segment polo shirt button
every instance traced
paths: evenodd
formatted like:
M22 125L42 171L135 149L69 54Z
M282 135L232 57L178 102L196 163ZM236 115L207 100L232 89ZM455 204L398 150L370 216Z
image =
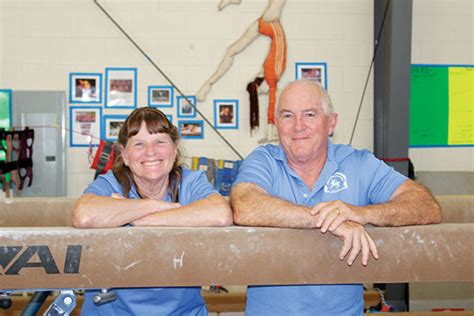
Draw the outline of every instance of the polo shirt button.
M304 193L303 196L305 199L308 197L308 194Z

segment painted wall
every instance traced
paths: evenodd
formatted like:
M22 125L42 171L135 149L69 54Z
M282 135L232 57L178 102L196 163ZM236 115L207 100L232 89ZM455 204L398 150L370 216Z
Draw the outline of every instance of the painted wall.
M435 64L474 64L474 0L457 0L453 1L445 0L413 0L413 10L412 63ZM446 171L450 172L465 171L474 172L474 147L460 147L456 148L410 148L409 155L418 171ZM474 99L471 105L474 109Z
M138 67L138 106L147 106L147 86L169 84L114 26L91 0L29 1L0 0L0 87L21 90L68 90L68 76L70 72L105 72L105 67ZM104 0L99 1L185 94L195 94L204 81L213 73L228 46L241 36L249 25L257 19L266 6L267 0L243 0L240 5L230 5L221 12L217 10L218 0L159 0L135 1ZM373 0L288 0L283 10L281 21L288 41L287 69L281 81L280 86L295 79L295 62L326 62L328 66L328 88L339 116L339 123L333 141L341 144L348 142L372 56L373 36ZM413 63L473 63L472 36L473 2L469 0L414 0ZM213 99L239 99L239 130L220 130L244 157L251 152L267 132L264 127L252 136L249 130L248 96L245 86L260 70L268 50L269 39L260 37L236 57L230 70L213 87L205 102L198 104L198 108L212 122L214 116ZM455 149L418 149L409 151L418 170L472 170L472 148ZM69 148L67 152L68 196L78 196L93 177L87 157L87 148ZM207 125L204 140L182 140L185 157L200 156L234 160L238 158ZM355 147L373 149L373 88L370 80L353 144ZM266 96L261 96L261 123L266 121ZM128 114L126 110L104 109L103 114ZM176 123L176 109L165 108L164 112L171 114ZM455 159L455 164L446 158Z

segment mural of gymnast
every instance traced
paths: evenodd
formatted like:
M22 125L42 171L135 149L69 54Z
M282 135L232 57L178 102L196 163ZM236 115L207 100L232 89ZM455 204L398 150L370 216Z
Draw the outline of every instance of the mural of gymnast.
M268 86L269 97L268 112L268 126L267 137L260 142L268 142L277 140L275 124L275 109L277 85L286 67L286 40L284 32L280 22L280 16L286 0L268 0L268 3L260 18L251 24L240 38L227 48L227 50L222 60L214 74L204 83L196 95L198 101L204 101L213 84L218 81L231 66L233 62L234 57L241 52L257 38L262 34L271 38L271 44L269 52L263 66L263 74L265 81ZM258 126L258 106L256 107L251 105L251 127ZM230 4L240 4L241 0L221 0L219 4L219 10L223 9ZM257 78L262 76L262 70L257 74ZM255 114L255 110L257 114L257 118L255 120Z

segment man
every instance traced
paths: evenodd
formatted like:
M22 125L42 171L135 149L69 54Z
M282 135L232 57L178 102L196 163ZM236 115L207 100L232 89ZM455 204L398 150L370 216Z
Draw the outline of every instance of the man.
M268 145L259 147L247 157L242 166L231 193L231 202L234 212L234 221L241 225L304 228L320 228L323 233L329 231L345 241L339 257L342 261L345 257L348 265L352 265L358 254L362 252L362 264L367 265L370 252L376 259L378 255L375 244L362 225L393 226L435 223L442 221L440 207L428 190L395 171L366 150L356 150L346 145L333 145L329 138L335 130L338 116L334 111L328 94L319 84L301 79L290 84L283 90L278 103L276 125L280 142L280 146ZM313 285L248 287L247 296L247 315L363 315L363 285L346 285Z

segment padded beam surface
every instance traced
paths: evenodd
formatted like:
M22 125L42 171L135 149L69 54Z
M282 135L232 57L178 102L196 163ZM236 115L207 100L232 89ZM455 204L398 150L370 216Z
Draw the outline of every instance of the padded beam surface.
M380 260L370 260L368 267L361 266L359 258L351 268L337 258L342 242L329 234L322 234L317 230L306 230L244 227L214 228L152 228L78 229L62 227L50 228L1 228L0 233L0 289L132 287L145 286L179 286L221 284L235 285L262 284L366 283L430 282L463 282L474 281L473 265L474 224L441 224L436 225L389 228L369 227L369 231L378 245Z

